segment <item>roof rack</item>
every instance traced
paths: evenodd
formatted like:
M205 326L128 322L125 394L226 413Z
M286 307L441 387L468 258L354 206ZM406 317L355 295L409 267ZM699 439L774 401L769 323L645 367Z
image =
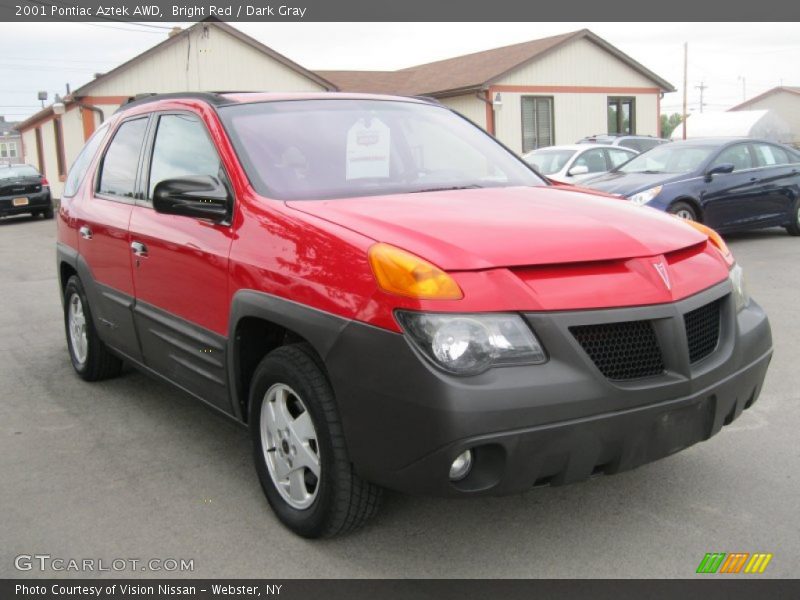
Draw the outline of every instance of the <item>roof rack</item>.
M215 106L219 106L230 103L229 99L224 97L223 94L232 92L176 92L174 93L142 93L128 98L115 112L126 110L131 107L162 100L177 99L192 99L201 100Z

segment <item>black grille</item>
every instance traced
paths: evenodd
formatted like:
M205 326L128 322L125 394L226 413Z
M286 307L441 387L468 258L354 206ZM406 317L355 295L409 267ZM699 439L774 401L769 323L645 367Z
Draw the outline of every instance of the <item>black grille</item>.
M691 363L695 363L710 355L717 347L720 331L720 304L718 300L685 314L684 320L687 337L689 353Z
M613 380L628 380L653 376L663 373L665 369L662 355L650 320L613 323L570 327L570 331L604 376Z

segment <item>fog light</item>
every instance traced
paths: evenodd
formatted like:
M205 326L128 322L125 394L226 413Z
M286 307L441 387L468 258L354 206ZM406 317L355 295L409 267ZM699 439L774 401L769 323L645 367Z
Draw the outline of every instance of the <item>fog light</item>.
M465 478L469 472L472 466L472 454L471 450L467 450L459 455L453 462L450 469L449 475L450 481L459 481Z

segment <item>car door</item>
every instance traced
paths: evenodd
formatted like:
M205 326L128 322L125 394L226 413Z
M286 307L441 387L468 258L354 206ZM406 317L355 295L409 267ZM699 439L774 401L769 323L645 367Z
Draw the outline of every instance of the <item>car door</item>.
M152 208L153 189L161 181L184 176L211 175L227 181L219 156L203 122L197 115L185 111L154 114L142 178L142 196L133 209L130 224L130 239L136 295L135 319L146 365L192 393L225 410L230 408L226 382L225 347L230 300L228 290L228 257L232 239L230 224L219 224L204 219L159 213Z
M787 150L776 145L764 142L756 142L751 145L757 162L760 181L764 195L759 201L761 208L759 222L759 226L781 225L786 222L787 216L794 207L794 199L800 175L800 167Z
M141 355L133 319L132 309L135 296L128 233L128 227L134 204L137 176L149 120L149 116L139 116L122 121L117 127L98 164L97 175L89 192L76 207L76 225L78 229L78 251L90 273L81 273L98 333L105 343L134 360L141 360Z
M711 176L711 181L706 181L700 198L704 213L704 222L711 227L717 229L739 229L748 227L762 211L763 188L751 147L749 142L739 142L722 149L705 170L707 172L717 166L725 164L733 164L734 170L730 173L719 173Z

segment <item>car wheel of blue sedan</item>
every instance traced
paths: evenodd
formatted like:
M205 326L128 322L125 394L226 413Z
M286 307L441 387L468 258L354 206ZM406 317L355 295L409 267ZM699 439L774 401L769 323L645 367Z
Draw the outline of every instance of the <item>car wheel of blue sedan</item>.
M792 212L793 216L793 222L789 224L786 228L789 234L793 236L800 236L800 199L797 199L795 202L794 208Z
M692 221L697 221L698 217L694 208L688 203L679 201L671 205L668 210L669 213L684 219Z

